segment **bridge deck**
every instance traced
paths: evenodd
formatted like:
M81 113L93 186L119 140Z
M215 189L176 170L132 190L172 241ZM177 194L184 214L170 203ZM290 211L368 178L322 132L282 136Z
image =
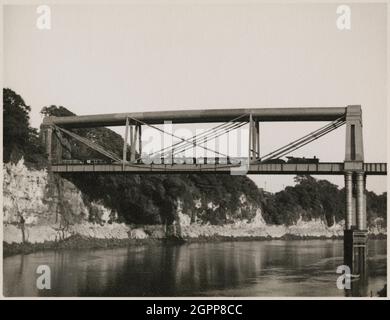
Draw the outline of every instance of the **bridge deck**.
M122 164L56 164L52 166L52 171L58 173L89 173L93 172L106 173L131 173L135 174L148 173L162 174L171 173L232 173L232 171L238 174L246 167L240 167L236 165L212 164L153 164L149 165L143 164L127 164L123 166ZM308 174L317 175L321 174L328 175L340 175L344 174L344 163L333 163L303 164L282 163L278 164L250 164L247 174ZM364 163L362 169L368 175L387 175L387 163Z

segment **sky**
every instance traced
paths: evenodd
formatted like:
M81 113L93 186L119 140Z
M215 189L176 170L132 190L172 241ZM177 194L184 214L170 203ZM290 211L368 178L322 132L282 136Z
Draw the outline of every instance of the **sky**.
M339 30L336 25L338 4L245 4L222 0L215 4L193 4L190 0L177 4L162 0L158 4L92 5L51 5L51 30L39 30L36 25L38 16L37 6L17 5L4 7L4 85L19 93L31 108L31 125L38 128L43 117L39 113L42 107L53 104L64 106L79 115L105 113L219 108L278 107L341 107L354 104L362 104L365 162L385 162L387 158L386 141L387 99L387 25L385 4L351 4L351 30ZM261 153L266 153L324 125L324 123L260 123ZM345 130L341 127L323 138L297 151L293 155L310 157L315 155L322 161L344 161ZM265 189L274 192L293 184L293 176L252 176L252 180ZM368 177L367 189L380 193L386 191L386 177ZM319 176L342 186L343 176Z

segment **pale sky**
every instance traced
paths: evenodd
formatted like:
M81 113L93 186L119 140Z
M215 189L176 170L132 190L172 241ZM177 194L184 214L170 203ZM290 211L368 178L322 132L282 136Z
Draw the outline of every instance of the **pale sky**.
M51 5L51 30L39 30L36 26L37 6L4 6L4 85L18 92L32 108L31 124L38 128L42 119L39 112L43 106L52 104L64 106L77 114L90 114L184 109L266 107L338 107L353 104L363 105L365 162L385 162L387 153L386 146L387 93L386 88L387 53L386 4L351 4L351 30L339 30L336 26L336 4L243 4L220 1L214 5L195 5L188 1L178 5L162 1L158 5ZM261 149L264 154L323 125L323 123L265 123L261 126ZM322 161L344 161L344 127L293 154L300 156L317 156ZM260 186L275 192L292 182L293 176L249 176ZM367 189L380 193L386 190L386 177L368 177ZM320 176L342 186L343 177Z

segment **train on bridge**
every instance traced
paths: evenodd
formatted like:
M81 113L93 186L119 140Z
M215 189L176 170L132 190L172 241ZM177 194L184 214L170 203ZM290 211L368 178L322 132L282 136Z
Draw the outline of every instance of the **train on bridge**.
M286 156L287 160L284 160L280 158L268 159L260 162L263 163L282 163L301 164L318 164L320 159L315 156L312 158L298 157Z

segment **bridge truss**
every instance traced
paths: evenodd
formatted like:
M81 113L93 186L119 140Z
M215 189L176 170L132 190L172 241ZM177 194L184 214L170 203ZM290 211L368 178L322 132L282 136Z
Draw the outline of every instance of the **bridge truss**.
M245 113L228 121L208 129L199 134L196 134L189 138L185 139L165 130L130 116L126 117L125 132L122 158L118 155L88 138L79 135L58 125L53 124L52 128L63 147L66 145L62 142L64 134L85 145L110 160L108 163L113 163L127 165L141 165L145 164L143 160L156 158L161 159L168 159L173 160L169 163L175 165L175 157L185 154L186 151L199 147L207 151L214 153L216 156L228 159L233 157L213 149L206 147L207 143L244 126L249 124L249 142L248 163L257 163L272 162L272 160L279 159L337 129L345 123L345 117L340 117L324 126L309 133L263 156L260 156L260 147L258 130L258 122L255 122L251 114ZM169 146L164 147L157 151L142 155L141 126L146 126L177 139L179 141ZM127 159L127 150L130 146L130 160ZM138 152L136 152L136 145L138 141ZM57 163L61 164L61 159L58 159ZM130 141L128 140L130 132Z

